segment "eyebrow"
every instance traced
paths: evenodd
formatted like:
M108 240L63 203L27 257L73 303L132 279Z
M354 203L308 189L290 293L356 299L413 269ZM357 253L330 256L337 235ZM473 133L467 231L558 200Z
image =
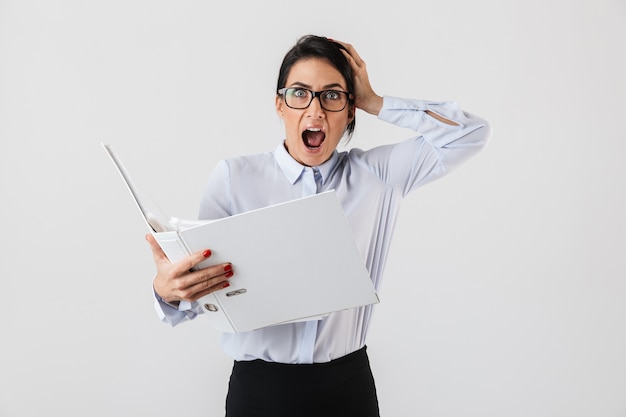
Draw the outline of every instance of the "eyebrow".
M332 83L324 86L323 87L324 90L329 89L335 88L339 88L343 91L347 90L340 84L338 83ZM312 86L305 83L297 81L293 83L292 82L291 87L298 86L309 89L312 89Z

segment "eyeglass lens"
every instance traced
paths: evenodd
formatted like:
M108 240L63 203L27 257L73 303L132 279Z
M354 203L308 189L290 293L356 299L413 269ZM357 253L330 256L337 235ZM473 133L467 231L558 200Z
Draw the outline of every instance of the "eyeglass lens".
M340 111L344 109L348 100L348 95L344 92L336 90L324 90L315 94L319 97L322 108L329 111ZM314 93L310 90L301 88L289 88L285 90L284 97L288 106L297 109L303 109L308 107L314 98Z

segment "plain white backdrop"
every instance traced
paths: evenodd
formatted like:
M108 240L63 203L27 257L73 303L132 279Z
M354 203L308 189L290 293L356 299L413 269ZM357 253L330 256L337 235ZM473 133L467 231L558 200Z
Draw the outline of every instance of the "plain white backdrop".
M374 3L352 0L223 2L147 0L78 1L0 0L0 218L2 222L1 260L0 417L63 416L221 416L231 363L218 347L218 335L201 319L173 329L159 322L152 306L151 285L154 269L140 216L99 142L112 143L141 187L170 215L194 219L203 185L214 164L222 157L273 149L283 135L274 107L275 84L281 57L300 35L313 33L353 43L367 63L374 88L380 94L453 101L491 121L494 132L489 147L454 173L413 193L404 202L368 344L383 416L478 417L626 417L626 179L625 76L626 3L622 0L570 1L393 1ZM352 146L366 148L403 139L412 134L359 112Z

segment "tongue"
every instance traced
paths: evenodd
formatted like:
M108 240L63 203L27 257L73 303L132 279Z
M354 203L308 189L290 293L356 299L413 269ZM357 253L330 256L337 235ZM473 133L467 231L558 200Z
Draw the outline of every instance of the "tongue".
M323 132L312 132L308 131L310 132L305 132L304 136L304 140L307 146L312 147L317 147L321 146L322 142L324 141L325 135Z

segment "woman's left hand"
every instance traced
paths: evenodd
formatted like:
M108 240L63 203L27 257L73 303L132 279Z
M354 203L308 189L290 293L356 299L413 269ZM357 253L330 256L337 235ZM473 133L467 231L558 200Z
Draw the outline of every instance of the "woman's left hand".
M375 93L370 83L365 61L359 55L352 45L344 42L338 41L333 39L333 42L338 43L346 49L342 51L347 58L351 65L354 73L355 81L355 89L354 94L356 107L361 109L373 115L377 115L382 107L383 102L383 98Z

